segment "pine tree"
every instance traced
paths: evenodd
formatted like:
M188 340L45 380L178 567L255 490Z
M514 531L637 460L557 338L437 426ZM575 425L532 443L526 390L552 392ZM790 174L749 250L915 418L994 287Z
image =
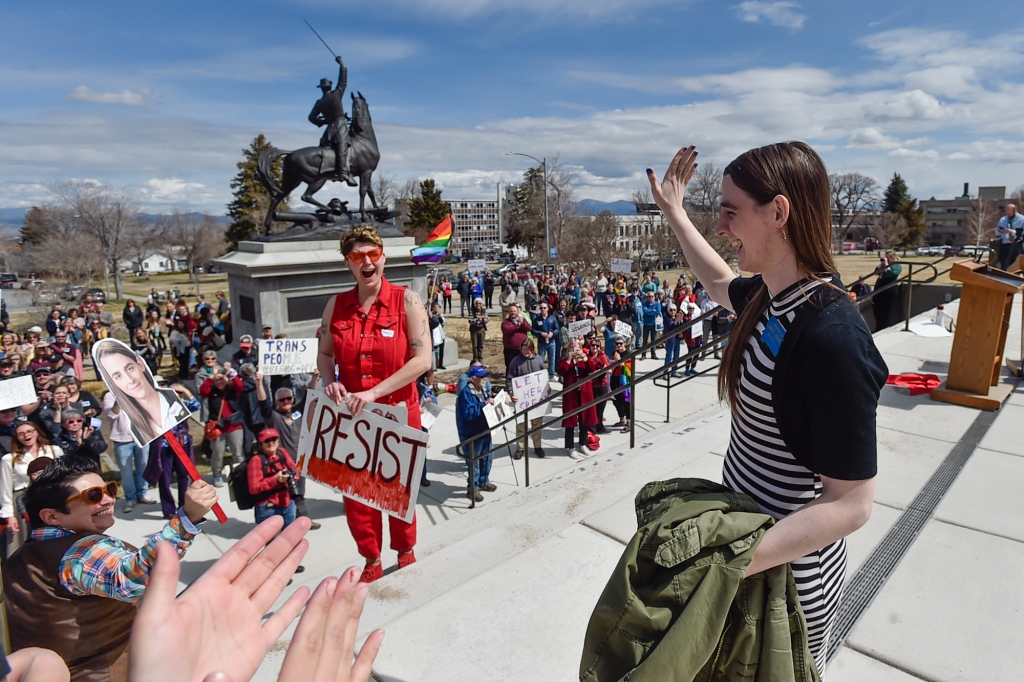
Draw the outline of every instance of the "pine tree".
M883 211L903 218L906 226L906 235L899 246L907 247L916 246L922 241L925 229L924 212L918 203L917 199L910 194L906 183L898 173L895 173L885 192L883 202Z
M253 140L248 148L243 150L243 160L236 165L239 171L230 184L235 199L228 205L228 215L233 219L225 234L225 239L230 249L237 249L239 242L249 239L261 233L264 219L271 197L256 177L257 161L262 153L275 148L263 134L259 134ZM279 158L272 167L275 178L280 184L281 172L281 162ZM282 201L277 210L288 211L287 201Z
M510 247L525 247L531 256L537 247L543 245L544 239L544 181L542 167L538 166L527 170L524 174L524 182L517 187L512 198L510 219L506 234L506 244Z
M415 237L417 244L421 244L432 229L451 213L450 203L442 200L442 191L436 188L434 179L426 179L419 184L419 196L410 198L408 202L408 218L404 224L408 233Z

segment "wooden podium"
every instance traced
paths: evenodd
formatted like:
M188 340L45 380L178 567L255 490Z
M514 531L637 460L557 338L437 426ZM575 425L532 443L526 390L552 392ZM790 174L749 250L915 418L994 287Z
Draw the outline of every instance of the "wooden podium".
M953 280L962 282L963 286L947 381L931 393L932 399L987 410L997 410L1013 391L1013 384L999 382L1014 294L1024 288L1024 277L994 268L986 264L965 260L953 265L950 276Z

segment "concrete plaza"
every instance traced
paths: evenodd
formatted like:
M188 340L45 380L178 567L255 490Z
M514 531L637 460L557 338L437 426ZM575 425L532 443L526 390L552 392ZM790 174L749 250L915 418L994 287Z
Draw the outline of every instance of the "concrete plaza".
M378 680L421 682L432 680L576 680L584 633L592 609L636 524L632 501L637 490L648 481L689 475L718 481L729 436L729 413L717 402L713 372L672 389L670 423L665 422L665 389L645 384L637 390L637 446L630 451L627 433L604 436L600 452L578 463L566 457L560 428L545 432L546 459L530 461L531 488L523 488L523 463L502 455L495 463L491 478L500 488L474 510L467 509L465 463L454 454L454 416L451 396L430 441L430 486L422 491L418 507L419 528L418 563L374 584L362 623L361 637L380 627L388 633L374 669ZM825 675L829 681L1020 680L1013 652L1024 646L1018 622L1024 610L1024 595L1017 573L1024 560L1023 503L1018 492L1024 481L1024 390L1018 386L918 537L864 613ZM872 520L849 539L849 579L862 564L980 414L974 410L884 388L878 411L879 476ZM311 546L301 583L314 586L322 577L361 563L344 521L340 496L310 485L310 511L325 527L308 535ZM919 371L945 376L953 337L929 338L891 328L874 337L892 373ZM231 520L224 527L210 522L183 562L182 582L194 579L252 526L252 512L240 512L224 499ZM129 516L120 514L114 533L136 543L159 528L161 521L139 508ZM1006 353L1015 359L1020 353L1021 297L1016 297ZM277 646L254 679L274 680L286 647ZM385 550L385 569L395 565L395 553ZM641 374L659 364L648 360L639 364ZM945 309L956 316L956 302Z

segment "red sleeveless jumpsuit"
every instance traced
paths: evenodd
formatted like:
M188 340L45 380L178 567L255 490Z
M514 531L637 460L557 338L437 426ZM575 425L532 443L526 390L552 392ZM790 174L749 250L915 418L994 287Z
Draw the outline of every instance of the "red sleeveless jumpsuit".
M370 389L399 370L414 356L407 336L407 322L404 296L407 288L391 284L383 277L380 292L367 313L359 305L356 287L337 296L331 322L335 361L339 369L338 379L349 392L361 392ZM346 497L344 503L347 521L361 555L369 560L380 558L382 546L382 512ZM404 401L408 411L408 425L416 429L421 427L418 392L414 381L375 402L396 406ZM401 553L412 550L416 541L416 518L410 524L389 516L391 548Z

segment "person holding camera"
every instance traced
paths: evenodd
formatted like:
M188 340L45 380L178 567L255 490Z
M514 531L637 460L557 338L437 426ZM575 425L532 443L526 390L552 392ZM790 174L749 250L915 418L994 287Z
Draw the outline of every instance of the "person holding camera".
M286 527L296 519L296 507L294 498L299 496L298 482L299 476L296 465L290 454L281 445L280 435L276 429L266 428L258 434L257 439L259 446L259 452L249 460L247 473L249 491L257 500L254 509L257 524L275 515L282 516Z

